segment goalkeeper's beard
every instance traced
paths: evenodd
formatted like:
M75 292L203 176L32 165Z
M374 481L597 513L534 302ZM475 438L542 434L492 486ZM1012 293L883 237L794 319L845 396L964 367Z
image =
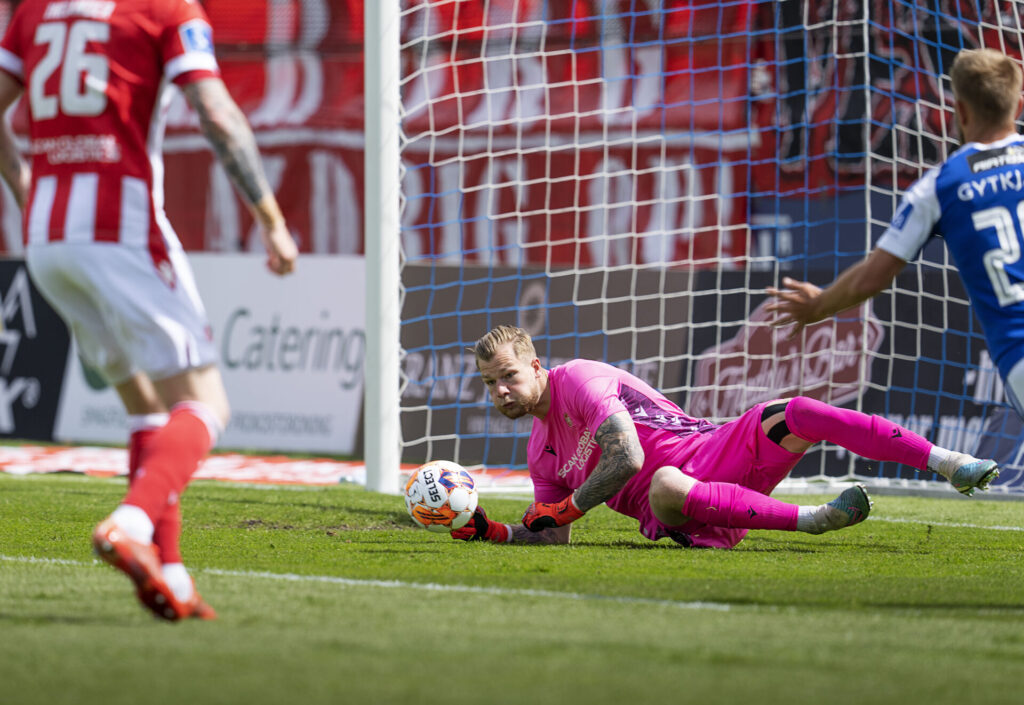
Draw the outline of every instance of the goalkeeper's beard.
M539 393L536 398L529 400L513 400L513 406L506 407L503 403L496 405L500 413L510 419L515 420L531 413L537 407L539 400Z
M512 407L506 407L503 405L498 407L499 412L510 419L517 419L527 415L528 411L523 406L521 402L516 402Z

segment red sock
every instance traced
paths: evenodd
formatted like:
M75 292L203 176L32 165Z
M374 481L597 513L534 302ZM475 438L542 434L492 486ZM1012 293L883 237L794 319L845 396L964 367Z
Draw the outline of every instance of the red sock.
M182 563L179 540L182 526L180 508L180 502L176 502L167 509L154 526L153 543L157 546L161 564L176 563Z
M175 503L154 523L153 542L157 547L162 564L182 562L179 544L181 526L180 503ZM161 423L150 423L143 421L131 433L128 446L129 476L129 486L132 485L143 460L148 454L150 443L166 422L166 415L158 415L162 417Z
M767 529L796 531L798 506L773 499L754 490L730 483L712 482L698 482L688 493L682 509L684 515L707 525L728 528Z
M183 404L172 410L168 423L150 438L142 455L141 462L124 502L142 508L156 525L170 507L177 505L179 497L186 487L191 476L212 445L211 433L193 405Z
M142 459L151 440L161 429L162 425L158 426L143 426L132 431L129 438L128 451L128 483L130 487L133 484Z
M841 446L862 457L874 460L898 462L925 471L932 444L921 436L882 417L869 415L853 410L839 408L805 397L796 397L788 401L785 412L785 420L789 430L795 435L809 442L828 441Z

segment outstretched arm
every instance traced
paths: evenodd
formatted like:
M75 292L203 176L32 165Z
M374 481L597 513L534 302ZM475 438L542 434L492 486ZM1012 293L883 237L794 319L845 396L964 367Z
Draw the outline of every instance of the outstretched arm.
M24 209L28 194L31 174L29 165L18 150L8 120L3 118L0 122L0 175L11 189L19 206ZM8 109L22 93L23 89L22 85L5 72L0 72L0 116L5 116Z
M498 543L520 542L524 543L559 544L569 543L571 535L571 522L583 515L586 511L608 500L621 490L643 465L644 455L634 423L628 413L624 411L613 414L603 422L594 437L602 451L598 464L583 485L563 501L555 503L533 502L526 511L522 523L511 525L501 524L488 519L485 512L479 508L468 526L451 533L458 540L487 540Z
M897 275L906 266L906 261L882 249L875 249L863 260L845 270L833 283L823 290L810 283L797 281L787 277L783 279L784 289L767 288L767 293L775 297L776 301L767 305L766 310L777 314L771 325L778 327L793 325L789 338L795 337L804 326L822 320L871 298L889 286Z
M511 525L513 542L554 545L555 544L569 544L571 536L571 524L544 529L536 532L531 531L522 524Z
M529 530L522 524L503 524L489 519L482 507L478 507L469 523L463 527L452 532L452 537L457 540L472 541L486 540L496 543L510 543L514 542L538 544L566 544L570 542L571 524L549 528L534 532Z
M285 274L293 271L298 251L285 223L283 216L264 173L254 135L246 118L229 93L222 80L218 78L207 78L187 84L182 89L187 100L199 117L201 130L210 143L214 152L259 225L268 257L268 267L277 274Z
M627 412L621 411L609 416L596 431L595 440L601 450L600 460L585 482L569 497L558 503L532 503L524 515L523 523L528 530L535 531L568 524L581 516L590 509L605 502L621 490L625 485L643 466L644 455L634 423Z

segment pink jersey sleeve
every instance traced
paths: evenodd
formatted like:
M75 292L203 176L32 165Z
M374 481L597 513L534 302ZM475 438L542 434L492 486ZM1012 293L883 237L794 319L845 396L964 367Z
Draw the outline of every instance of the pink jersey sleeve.
M203 78L219 77L220 73L214 52L212 29L205 11L199 4L185 0L165 0L167 13L160 41L165 77L179 85L184 85Z
M566 366L566 372L562 378L561 392L564 396L567 410L581 421L595 435L600 425L612 415L627 410L619 398L619 381L617 377L607 375L604 368L584 360L578 360Z

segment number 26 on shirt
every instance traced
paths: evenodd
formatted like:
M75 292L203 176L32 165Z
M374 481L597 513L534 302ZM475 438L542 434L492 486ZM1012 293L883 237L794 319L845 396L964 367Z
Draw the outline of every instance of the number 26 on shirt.
M30 106L35 120L51 119L60 114L72 116L96 116L103 112L107 103L106 90L110 66L105 55L86 52L88 42L108 42L110 34L110 24L88 20L80 20L68 25L61 22L44 22L37 27L34 40L37 45L46 45L46 53L31 73L29 91ZM46 81L59 70L59 89L56 95L46 93Z

